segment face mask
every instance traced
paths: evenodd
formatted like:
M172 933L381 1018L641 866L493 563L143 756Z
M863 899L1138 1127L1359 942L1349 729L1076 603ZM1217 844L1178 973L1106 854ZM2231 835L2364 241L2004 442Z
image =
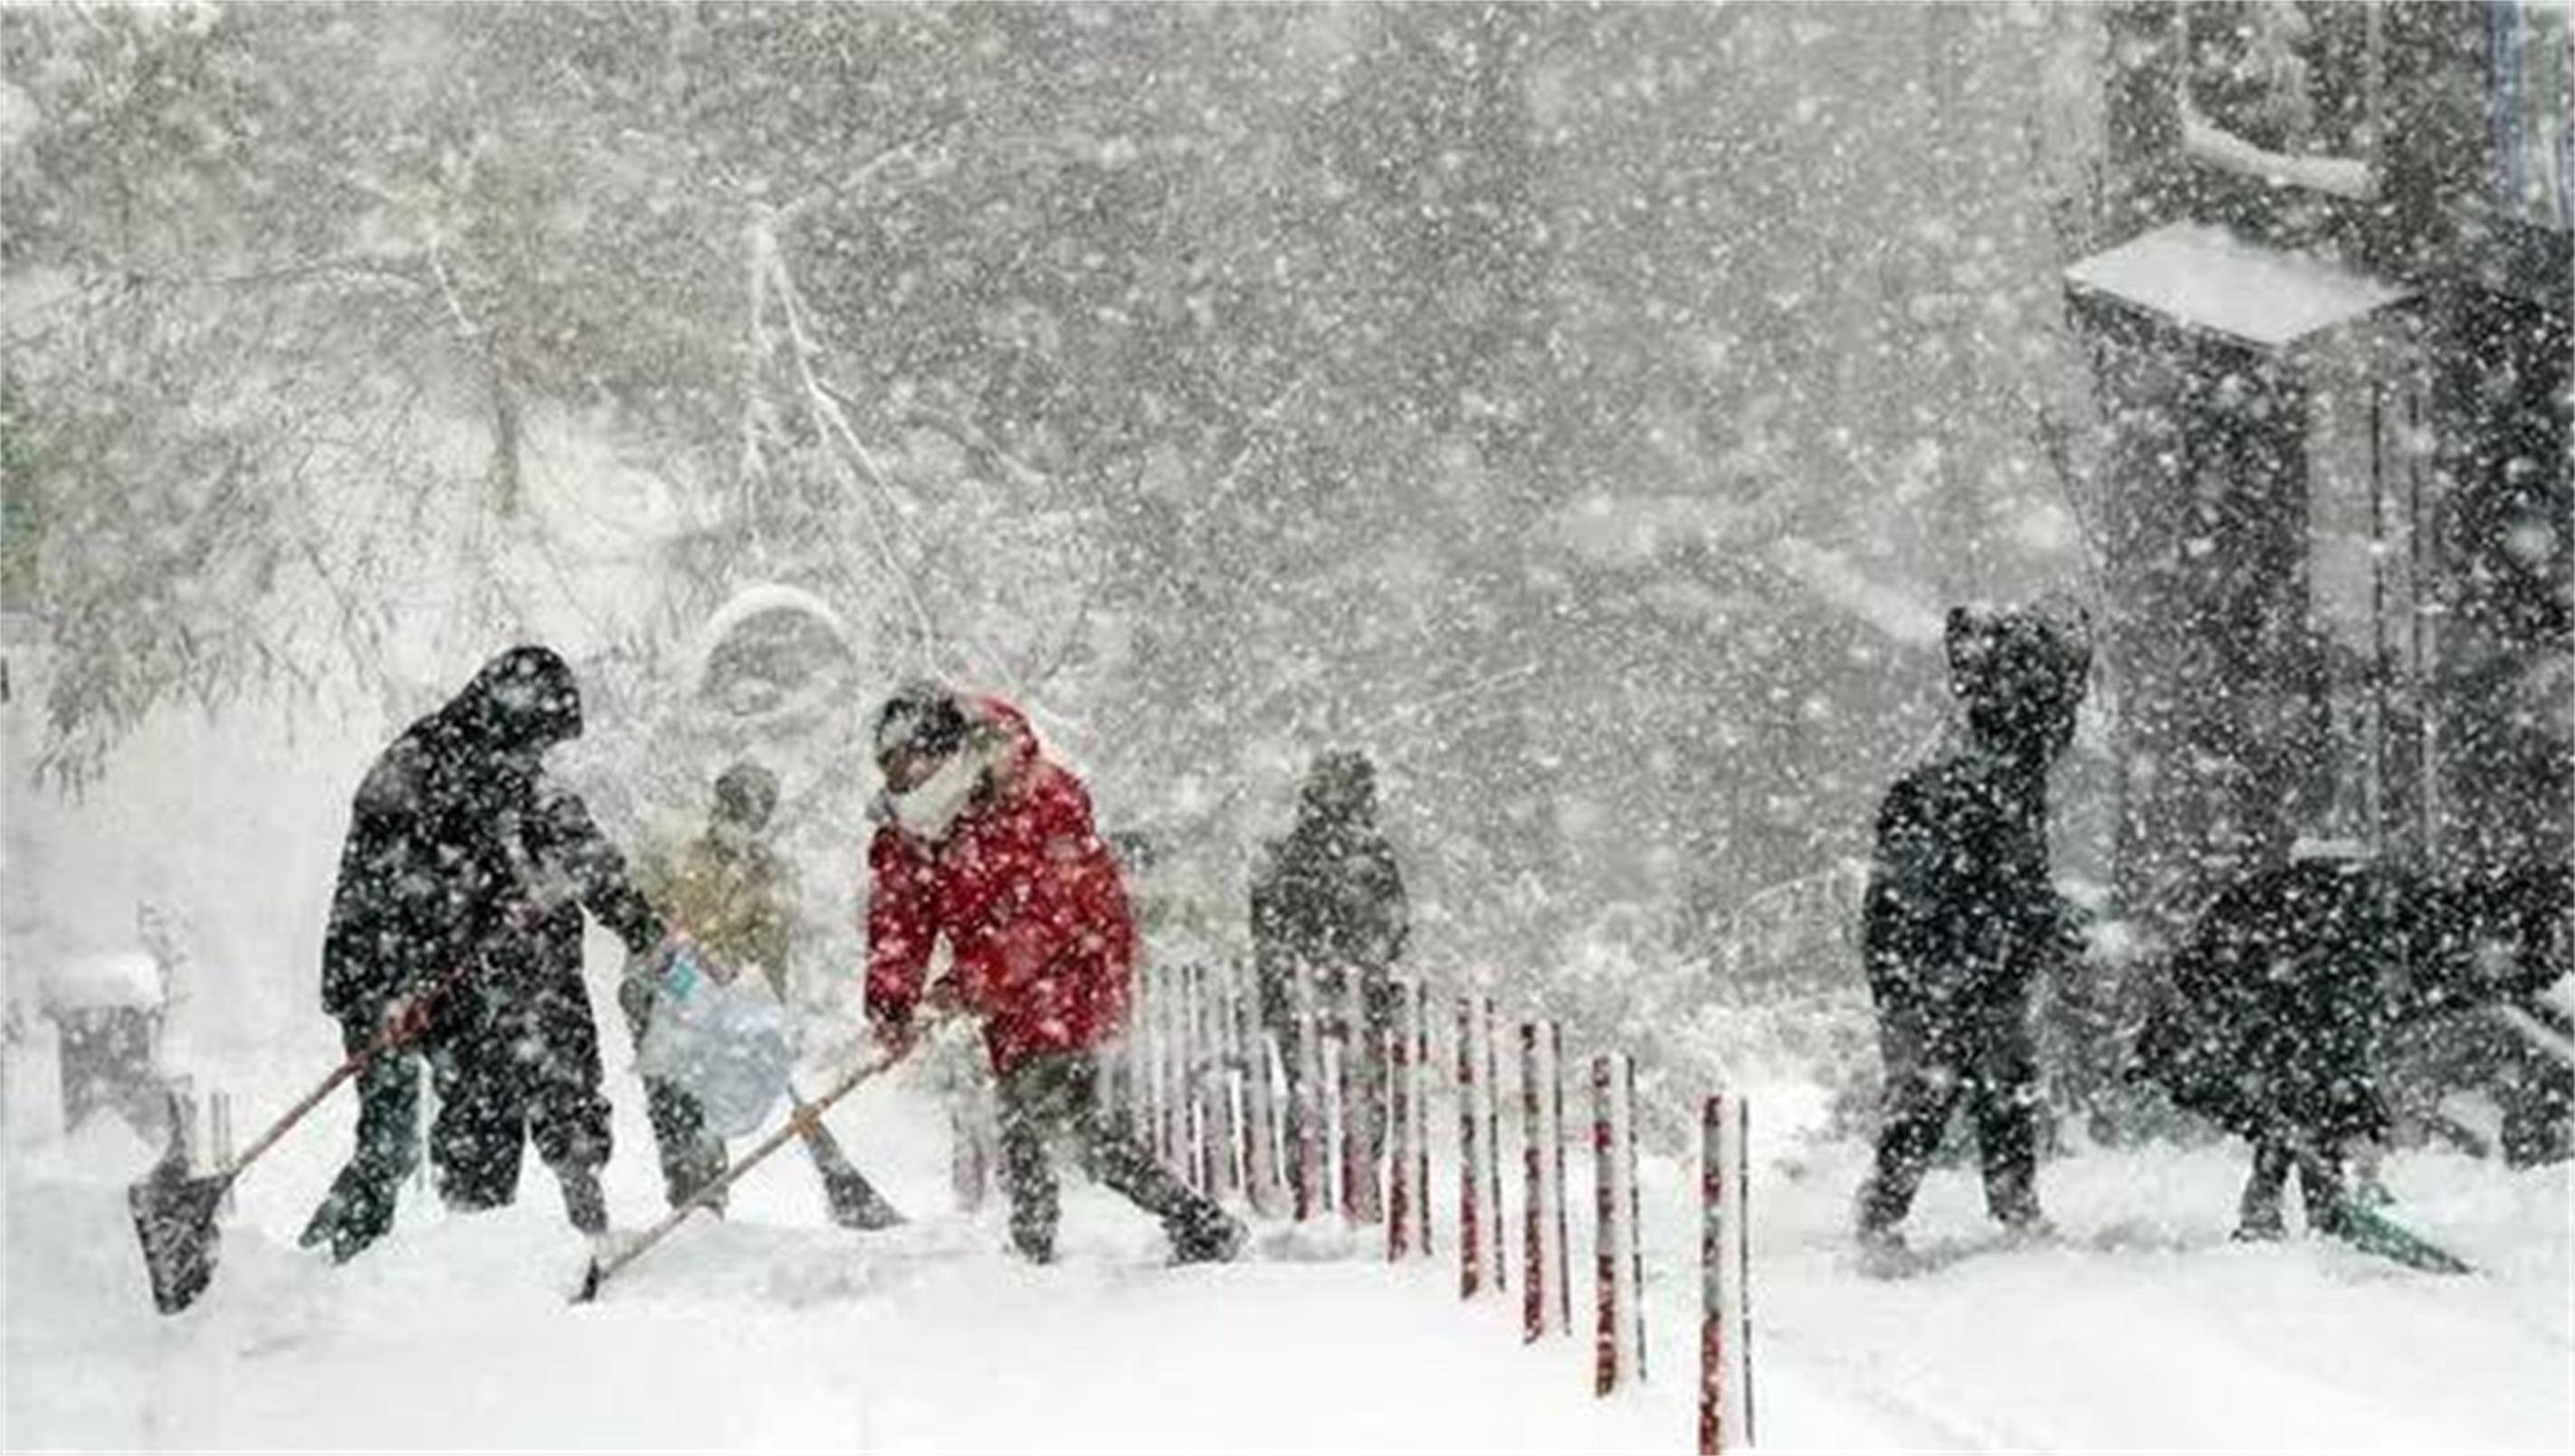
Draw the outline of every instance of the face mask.
M942 840L980 787L989 764L988 756L970 746L952 754L937 770L907 793L888 795L895 820L909 832L932 841Z

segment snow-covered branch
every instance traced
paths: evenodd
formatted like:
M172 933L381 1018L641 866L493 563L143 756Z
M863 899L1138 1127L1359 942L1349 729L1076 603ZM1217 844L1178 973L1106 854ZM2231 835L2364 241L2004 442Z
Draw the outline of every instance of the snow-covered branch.
M2182 152L2194 159L2226 171L2272 183L2298 186L2353 200L2375 201L2380 191L2377 171L2369 162L2356 158L2288 154L2263 148L2202 117L2185 97L2180 104Z

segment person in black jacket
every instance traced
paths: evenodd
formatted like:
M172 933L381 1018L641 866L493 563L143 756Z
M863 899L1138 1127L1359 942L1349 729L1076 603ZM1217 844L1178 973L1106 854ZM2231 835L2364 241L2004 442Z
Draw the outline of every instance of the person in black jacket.
M360 1104L355 1151L301 1237L344 1262L390 1230L399 1186L419 1158L416 1050L429 1049L456 1110L441 1115L442 1191L467 1207L494 1201L499 1181L491 1164L499 1145L489 1091L516 1029L535 1016L560 1029L574 1003L532 970L549 935L560 967L565 901L544 889L546 857L563 858L559 821L541 797L541 757L582 730L580 696L569 667L547 648L520 646L493 659L453 701L408 728L381 753L356 792L324 945L321 1000L354 1055L390 1029L405 1038L401 1048L372 1057L358 1077ZM620 875L594 876L588 901L639 951L659 942L662 928L639 898L615 892ZM605 1118L587 1106L545 1119L566 1166L605 1155ZM577 910L571 964L578 968ZM515 1183L515 1123L509 1150Z
M631 883L622 854L596 827L584 802L570 790L541 788L536 812L511 827L519 881L495 932L483 940L474 973L435 1011L429 1058L439 1102L429 1147L434 1177L448 1207L466 1211L502 1206L515 1199L524 1145L531 1140L561 1183L569 1221L588 1234L606 1231L606 1210L598 1175L613 1150L597 1029L583 972L583 910L617 933L635 959L645 960L664 935L663 923ZM677 1201L723 1169L722 1145L704 1132L697 1107L684 1094L659 1087L648 1105Z
M1321 1035L1340 1037L1353 1062L1357 1104L1348 1110L1364 1158L1382 1131L1383 1039L1396 1020L1398 992L1391 975L1409 934L1406 896L1394 852L1376 823L1373 764L1359 751L1339 750L1318 754L1302 787L1297 820L1286 838L1272 845L1251 886L1251 917L1258 996L1264 1024L1278 1037L1290 1086L1291 1139L1303 1070L1295 1050L1299 1011L1310 1007Z
M2400 864L2314 859L2253 871L2227 884L2200 915L2171 965L2168 994L2141 1030L2137 1069L2162 1084L2176 1104L2205 1116L2252 1143L2252 1165L2239 1205L2238 1238L2276 1239L2286 1230L2280 1202L2294 1170L2311 1232L2339 1231L2348 1163L2356 1149L2385 1135L2392 1123L2383 1085L2391 1039L2414 1029L2484 1015L2490 1008L2536 992L2570 970L2562 926L2575 898L2575 880L2564 867L2528 866L2486 882L2447 884ZM2525 1095L2562 1116L2565 1102L2540 1086L2498 1085L2512 1115ZM2491 1068L2519 1082L2520 1067Z
M1962 608L1950 613L1945 634L1952 689L1965 709L1966 745L1906 773L1887 793L1878 812L1874 853L1863 906L1862 946L1886 1074L1884 1112L1872 1170L1858 1196L1857 1225L1864 1245L1891 1246L1956 1105L1964 1097L1973 1115L1989 1213L2011 1230L2037 1230L2035 1074L2028 1021L2031 982L2069 952L2070 916L2051 885L2046 838L2048 769L2068 745L2090 674L2084 628L2024 609L1984 615Z

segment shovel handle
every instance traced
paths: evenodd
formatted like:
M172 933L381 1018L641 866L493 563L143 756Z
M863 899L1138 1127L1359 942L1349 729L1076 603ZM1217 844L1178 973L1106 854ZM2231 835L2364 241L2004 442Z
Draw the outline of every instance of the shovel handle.
M861 1063L822 1091L815 1099L797 1105L785 1123L719 1177L706 1183L646 1231L607 1258L594 1258L574 1302L586 1302L594 1297L605 1281L668 1235L698 1209L721 1197L730 1186L791 1140L807 1138L821 1130L821 1114L866 1082L899 1064L954 1012L928 1018L912 1041L881 1056Z
M426 1028L425 1019L420 1025L399 1034L392 1026L380 1031L369 1044L350 1054L318 1085L272 1123L266 1131L216 1171L215 1176L229 1179L237 1176L343 1084L375 1060L418 1038ZM457 965L422 992L422 1008L433 1006L459 986L470 972L471 962Z

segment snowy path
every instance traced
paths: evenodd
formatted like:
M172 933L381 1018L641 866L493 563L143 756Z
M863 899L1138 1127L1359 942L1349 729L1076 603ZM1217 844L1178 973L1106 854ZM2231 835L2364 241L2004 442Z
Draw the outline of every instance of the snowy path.
M520 1208L470 1221L411 1206L398 1237L344 1271L285 1246L336 1155L345 1114L245 1182L216 1286L200 1307L172 1321L151 1314L117 1188L142 1151L117 1128L10 1153L4 1432L10 1447L827 1447L845 1449L1687 1449L1692 1433L1691 1216L1679 1167L1647 1166L1652 1387L1607 1403L1589 1398L1586 1339L1520 1346L1516 1299L1461 1306L1448 1260L1395 1273L1365 1255L1169 1271L1151 1225L1092 1190L1071 1193L1064 1265L1031 1271L1002 1256L999 1221L941 1216L942 1143L926 1103L898 1093L838 1118L848 1142L923 1222L870 1240L822 1227L809 1172L789 1157L747 1179L734 1222L689 1227L588 1309L563 1302L583 1259L538 1171ZM2411 1213L2490 1271L2442 1281L2314 1243L2236 1248L2222 1237L2238 1166L2230 1153L2094 1153L2049 1163L2043 1187L2064 1236L2053 1246L2007 1252L1982 1247L1969 1180L1937 1174L1916 1218L1917 1242L1961 1256L1909 1281L1859 1278L1839 1232L1860 1150L1836 1145L1811 1154L1764 1148L1756 1224L1761 1443L1772 1449L2424 1448L2566 1450L2575 1437L2568 1171L2518 1175L2450 1158L2398 1159L2390 1177ZM642 1128L624 1104L612 1193L625 1222L650 1214ZM1440 1248L1451 1251L1453 1200L1440 1192ZM1588 1237L1576 1220L1574 1264L1588 1269Z

